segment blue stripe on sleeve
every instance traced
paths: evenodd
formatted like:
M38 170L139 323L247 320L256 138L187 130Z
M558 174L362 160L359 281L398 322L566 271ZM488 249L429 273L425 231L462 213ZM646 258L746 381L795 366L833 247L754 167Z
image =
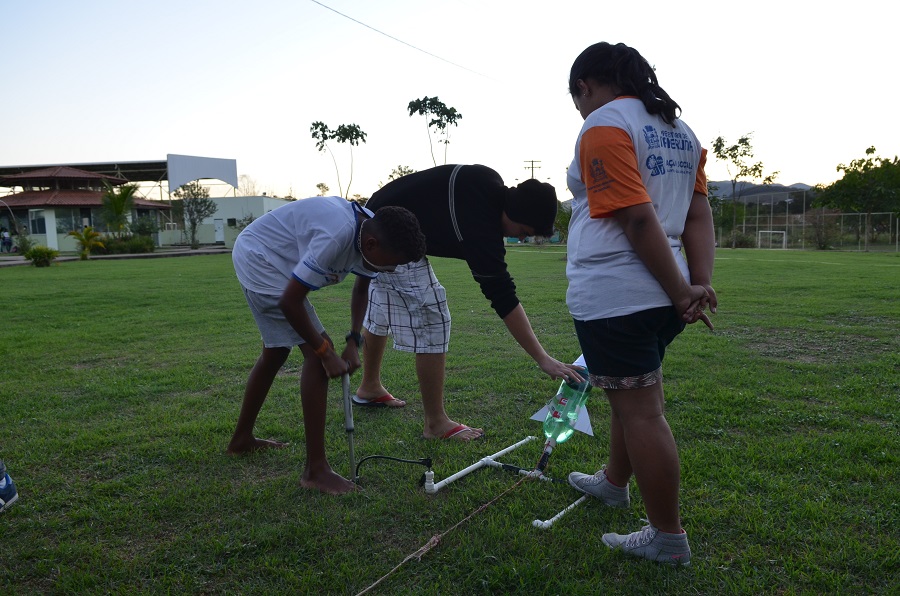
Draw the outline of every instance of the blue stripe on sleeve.
M295 274L292 274L293 279L294 279L300 283L314 291L320 289L320 286L316 286L300 278Z

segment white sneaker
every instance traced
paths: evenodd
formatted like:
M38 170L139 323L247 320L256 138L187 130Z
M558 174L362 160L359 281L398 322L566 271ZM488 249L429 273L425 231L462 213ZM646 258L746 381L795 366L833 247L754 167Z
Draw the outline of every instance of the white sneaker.
M648 523L642 530L625 535L610 533L602 535L602 542L613 549L619 548L629 555L671 565L682 565L686 566L690 564L691 553L686 533L674 534L662 532Z
M623 508L629 507L630 501L628 487L617 487L606 478L605 466L592 475L576 472L572 472L568 477L569 484L583 493L601 499L610 507Z

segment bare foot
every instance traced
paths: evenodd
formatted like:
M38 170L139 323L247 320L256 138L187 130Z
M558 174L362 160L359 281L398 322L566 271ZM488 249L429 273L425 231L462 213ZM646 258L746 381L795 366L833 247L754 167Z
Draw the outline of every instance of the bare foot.
M265 449L280 449L286 447L288 443L275 440L276 439L259 439L252 436L249 441L243 440L233 439L227 448L226 453L230 455L239 455Z
M427 428L423 433L423 438L428 439L434 439L438 438L448 440L455 440L465 442L482 438L485 435L483 429L477 428L472 428L465 425L450 421L449 424L441 428L436 433L431 433Z
M331 470L314 476L305 471L302 476L300 482L300 486L304 488L318 490L324 493L332 495L339 495L344 494L358 490L357 485L339 475Z

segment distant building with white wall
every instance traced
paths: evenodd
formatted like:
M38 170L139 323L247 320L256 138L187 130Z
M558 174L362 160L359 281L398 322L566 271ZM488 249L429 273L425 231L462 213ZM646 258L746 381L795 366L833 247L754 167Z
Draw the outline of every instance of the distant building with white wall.
M75 240L66 234L89 224L103 231L98 218L102 202L102 180L114 185L129 183L154 185L152 195L158 190L159 200L135 196L133 213L127 219L152 215L161 228L156 240L158 246L184 244L184 224L171 216L172 202L169 193L189 182L207 179L221 180L236 190L238 181L236 160L172 154L168 154L165 160L21 166L0 166L0 207L5 207L0 216L0 226L29 232L36 242L64 251L75 250ZM201 243L233 245L241 218L257 217L283 204L284 200L267 197L232 197L214 200L220 205L215 216L202 226ZM234 220L233 233L228 233L230 220Z
M199 244L222 244L229 248L233 247L235 240L241 229L247 225L251 219L256 219L269 212L291 202L291 200L265 196L236 196L234 197L209 197L217 206L216 213L202 221L197 231ZM163 245L185 244L190 243L183 228L176 230L165 230L161 233Z

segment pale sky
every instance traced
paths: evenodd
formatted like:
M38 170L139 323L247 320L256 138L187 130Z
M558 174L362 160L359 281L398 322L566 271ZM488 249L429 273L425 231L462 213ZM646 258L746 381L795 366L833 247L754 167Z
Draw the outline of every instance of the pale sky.
M751 131L755 157L782 183L830 183L839 177L835 166L862 157L872 144L883 158L900 154L900 128L893 113L898 101L896 23L888 2L829 3L806 1L707 2L567 0L321 0L334 11L310 0L155 0L151 3L116 0L0 0L0 166L126 161L163 160L168 153L236 159L238 174L250 176L260 191L301 198L317 194L316 184L323 181L334 195L340 190L330 154L318 152L308 130L317 119L332 127L357 123L367 135L366 143L353 148L353 177L349 192L350 146L332 143L344 194L370 196L399 164L419 170L433 166L424 117L407 115L409 101L434 95L463 115L451 134L446 163L481 163L497 170L509 186L530 176L527 162L538 161L535 177L553 183L561 200L570 198L564 179L582 121L566 91L571 62L587 46L599 41L623 42L638 49L655 68L661 85L682 106L684 118L707 148L718 135L732 142ZM710 180L728 179L725 166L711 157L707 170ZM444 146L433 141L437 164L444 163Z

